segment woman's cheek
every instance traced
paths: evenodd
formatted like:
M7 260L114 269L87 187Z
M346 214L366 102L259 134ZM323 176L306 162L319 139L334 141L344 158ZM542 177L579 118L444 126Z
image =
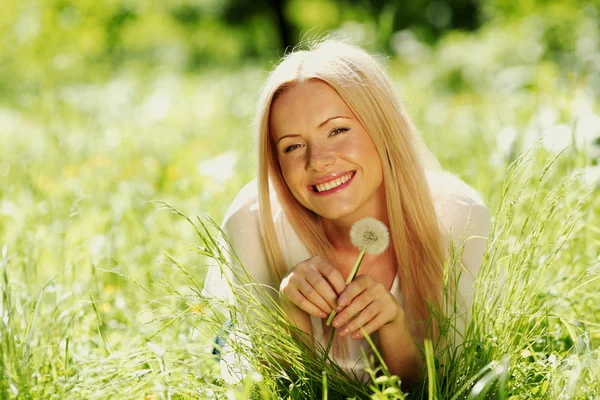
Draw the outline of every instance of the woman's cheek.
M364 150L364 146L355 138L348 138L347 140L341 141L332 149L336 153L340 156L344 156L346 158L356 158L357 154ZM360 149L362 145L363 149Z
M285 163L280 163L281 168L284 180L289 189L292 194L302 205L306 207L306 205L300 194L303 188L303 175L304 169L301 163L290 159L288 159L283 162Z

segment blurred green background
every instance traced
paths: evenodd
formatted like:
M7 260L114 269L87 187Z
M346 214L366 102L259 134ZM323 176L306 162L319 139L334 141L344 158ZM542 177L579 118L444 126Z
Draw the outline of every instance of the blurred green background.
M219 221L238 188L253 177L255 166L251 125L258 89L275 62L299 41L333 35L351 40L377 55L392 75L420 131L445 168L459 175L490 199L504 169L517 153L545 134L547 145L575 143L573 150L586 155L579 164L590 181L595 180L599 130L598 95L600 88L599 1L540 0L362 1L283 0L111 1L3 1L0 25L0 240L11 247L26 240L30 251L64 265L75 258L88 263L90 242L114 265L124 264L146 270L148 263L171 238L192 235L156 214L147 200L162 199L190 214L207 213Z
M190 294L188 277L175 274L162 255L166 251L191 270L200 283L204 274L203 261L181 242L196 240L191 226L154 206L150 200L163 200L190 215L207 214L219 222L239 188L256 175L251 125L258 91L269 71L286 50L302 41L331 35L349 39L375 54L391 75L425 141L444 166L480 191L493 211L505 170L521 150L539 140L548 149L567 146L565 174L579 174L582 184L597 194L600 177L600 0L439 0L435 1L299 0L202 0L192 1L2 0L0 16L0 248L4 248L5 290L9 285L21 311L2 327L15 336L11 358L22 360L29 348L49 345L24 364L4 362L6 376L28 376L24 384L50 391L68 390L74 371L43 360L61 359L65 346L82 361L139 345L163 319L189 307L179 294ZM174 359L189 368L189 355L199 345L196 327L175 324L164 341L182 350ZM30 330L34 316L45 329ZM14 393L5 381L1 393Z

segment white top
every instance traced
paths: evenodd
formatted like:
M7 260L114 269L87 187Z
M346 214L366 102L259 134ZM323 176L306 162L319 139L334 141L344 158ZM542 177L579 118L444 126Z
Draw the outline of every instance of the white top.
M490 227L490 220L488 211L477 192L452 174L445 172L433 172L428 171L427 175L441 232L445 235L445 240L451 239L458 247L464 242L463 262L464 268L459 277L458 294L459 323L463 327L472 302L471 287L480 267L485 248ZM222 227L244 267L257 283L273 287L269 292L276 299L279 286L269 272L265 250L260 229L257 183L253 180L241 190L227 211ZM287 267L291 269L298 263L311 257L291 226L274 192L271 193L272 213L276 232ZM359 378L364 378L361 346L368 355L371 349L365 339L353 340L347 337L349 358L344 360L336 360L341 367L355 372ZM223 282L218 268L211 268L208 273L205 285L205 294L226 299L228 290L227 283ZM320 319L312 317L313 337L326 347ZM402 295L397 276L390 291L402 305ZM377 344L376 333L373 338Z

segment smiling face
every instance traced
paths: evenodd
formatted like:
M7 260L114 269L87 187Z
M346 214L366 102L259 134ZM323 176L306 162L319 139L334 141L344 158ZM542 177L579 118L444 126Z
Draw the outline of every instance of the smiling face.
M383 186L383 175L379 155L369 135L337 92L327 84L318 80L312 80L289 88L276 99L271 108L269 130L277 152L277 157L286 183L292 194L300 204L324 218L350 224L365 216L378 217L385 211L385 198Z

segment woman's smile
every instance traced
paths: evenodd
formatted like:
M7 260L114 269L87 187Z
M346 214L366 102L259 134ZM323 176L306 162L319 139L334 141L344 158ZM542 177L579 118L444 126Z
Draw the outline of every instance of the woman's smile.
M357 171L351 171L347 172L335 174L331 174L323 178L318 179L314 184L308 186L309 191L312 191L315 195L324 196L336 193L340 191L349 186L356 172Z

